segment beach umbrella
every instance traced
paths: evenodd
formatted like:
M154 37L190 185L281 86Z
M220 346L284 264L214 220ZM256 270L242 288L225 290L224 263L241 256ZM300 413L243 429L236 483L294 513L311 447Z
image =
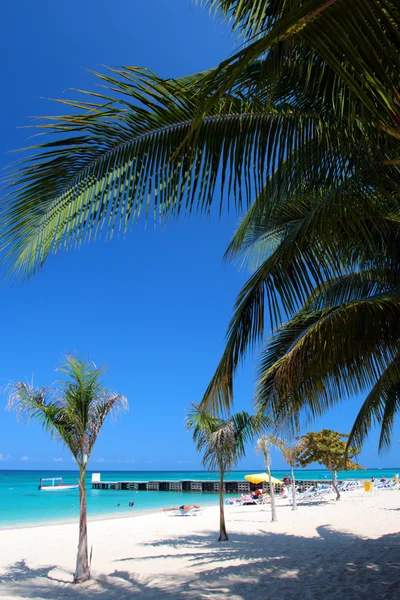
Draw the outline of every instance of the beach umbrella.
M258 474L250 474L245 476L245 479L250 482L256 484L266 482L270 482L269 474L265 473L260 473ZM272 476L271 477L271 483L276 484L283 484L284 482Z
M280 480L272 476L271 477L271 482L269 476L267 473L260 473L258 474L250 474L245 476L245 479L254 484L262 483L262 489L264 493L264 482L267 482L275 484L283 484L283 481Z

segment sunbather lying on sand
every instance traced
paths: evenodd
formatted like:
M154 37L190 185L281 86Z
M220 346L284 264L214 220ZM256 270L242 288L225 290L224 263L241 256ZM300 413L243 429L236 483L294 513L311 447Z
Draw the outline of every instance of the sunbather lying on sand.
M179 511L179 510L185 513L190 511L191 510L200 508L200 506L196 504L191 504L193 505L183 505L179 507L162 508L161 510L164 511Z

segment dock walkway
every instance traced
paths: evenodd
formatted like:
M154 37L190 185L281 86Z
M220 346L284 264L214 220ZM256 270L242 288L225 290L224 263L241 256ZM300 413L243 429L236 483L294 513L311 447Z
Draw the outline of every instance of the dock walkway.
M205 492L219 492L220 486L219 481L205 480L160 480L138 481L102 481L100 474L92 474L92 489L101 490L153 491L192 492L202 493ZM260 487L261 484L253 484L245 480L236 481L226 480L224 483L224 492L229 493L248 493ZM296 480L296 485L307 488L321 484L326 484L328 480ZM281 484L275 484L275 490L280 491L284 486ZM269 491L269 483L265 482L264 487L267 492Z

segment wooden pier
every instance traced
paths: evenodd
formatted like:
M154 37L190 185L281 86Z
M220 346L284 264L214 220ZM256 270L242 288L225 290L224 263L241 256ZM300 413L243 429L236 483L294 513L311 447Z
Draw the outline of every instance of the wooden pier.
M168 481L164 480L134 481L102 481L99 474L92 474L92 489L101 490L151 491L193 492L202 493L219 492L220 481L210 480L178 480ZM261 484L253 484L245 480L235 481L226 480L224 483L224 492L229 493L248 493L256 489L261 487ZM309 488L318 484L326 484L328 480L296 480L296 484L305 488ZM275 484L274 489L279 492L285 486L281 484ZM269 482L264 482L264 488L268 493L269 489Z

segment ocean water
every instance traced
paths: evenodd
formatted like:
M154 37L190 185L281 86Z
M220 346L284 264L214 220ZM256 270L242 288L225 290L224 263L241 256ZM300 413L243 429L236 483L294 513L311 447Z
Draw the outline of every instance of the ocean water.
M77 521L79 513L79 489L56 492L43 492L37 489L41 477L62 477L65 483L76 483L78 473L73 471L18 471L2 470L0 474L0 528L29 526L53 522ZM139 491L91 490L91 472L87 473L87 507L89 519L124 516L134 512L159 510L163 507L177 506L187 503L195 503L203 505L218 504L218 494L212 493ZM218 474L214 472L190 471L122 471L102 471L101 478L106 481L133 480L137 481L158 480L218 480ZM339 479L365 479L385 477L392 478L399 469L371 469L363 471L343 472L338 474ZM330 479L329 472L323 469L299 469L295 471L296 479ZM246 473L261 471L256 469L252 471L236 471L227 474L225 480L242 480ZM273 476L282 479L287 471L272 470ZM129 508L129 501L134 501L134 508Z

